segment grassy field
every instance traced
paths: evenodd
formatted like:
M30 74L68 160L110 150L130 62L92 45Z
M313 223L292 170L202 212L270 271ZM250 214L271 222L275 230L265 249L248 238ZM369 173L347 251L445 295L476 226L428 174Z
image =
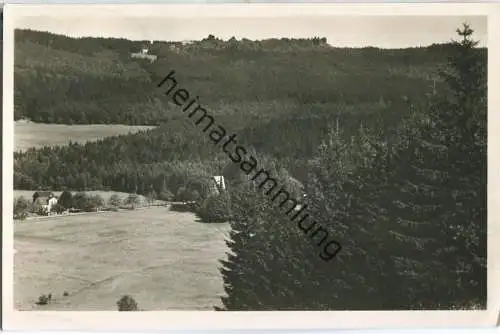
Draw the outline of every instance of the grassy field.
M226 249L224 240L229 230L228 224L205 224L198 222L193 214L168 211L165 206L135 211L106 213L15 222L14 233L14 296L16 308L22 310L116 310L116 301L124 294L131 294L143 310L212 310L214 305L220 305L220 296L223 292L223 285L218 269L218 259L224 258ZM39 295L51 293L54 300L50 305L40 306L34 305ZM63 297L65 290L69 295Z
M105 137L130 133L134 133L143 130L154 128L153 126L143 126L111 125L100 124L90 125L72 125L50 124L45 124L29 122L16 122L14 126L14 147L15 151L21 151L33 147L39 148L45 146L64 145L68 144L70 140L74 142L83 143L100 139Z

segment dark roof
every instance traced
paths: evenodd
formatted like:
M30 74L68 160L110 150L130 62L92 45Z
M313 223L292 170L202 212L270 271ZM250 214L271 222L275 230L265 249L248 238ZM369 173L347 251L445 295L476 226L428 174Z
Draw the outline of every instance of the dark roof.
M53 192L49 191L38 191L33 194L33 197L49 197L50 195L54 195Z

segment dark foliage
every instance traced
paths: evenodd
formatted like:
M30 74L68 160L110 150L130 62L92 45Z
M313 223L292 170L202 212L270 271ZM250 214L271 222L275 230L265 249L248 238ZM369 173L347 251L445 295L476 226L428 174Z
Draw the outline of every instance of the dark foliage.
M119 195L115 194L111 195L108 201L108 204L113 207L119 207L122 202L122 200Z
M160 192L158 195L158 199L164 201L172 201L174 197L174 196L168 189L164 189L164 191Z
M448 67L442 76L446 85L425 101L411 106L409 115L397 128L397 140L389 140L385 132L359 128L356 136L348 141L338 128L332 131L308 164L307 203L315 221L327 224L330 232L342 243L342 251L329 262L319 260L303 233L313 224L302 224L302 230L247 186L243 185L232 191L232 206L236 216L228 242L231 252L222 269L227 297L222 298L225 310L369 310L486 308L486 58L476 50L470 38L471 30L466 25L459 33L464 39L455 43Z
M51 209L51 211L56 212L54 213L60 214L67 210L66 209L65 207L58 203L54 205Z
M35 304L40 305L45 305L49 304L52 300L52 294L49 293L48 295L43 294L42 296L41 294Z
M188 84L189 88L215 109L220 109L219 102L232 103L268 101L291 101L298 108L311 104L335 104L341 102L350 105L377 102L382 99L387 102L400 101L402 97L420 98L432 81L432 70L451 51L447 46L398 50L332 48L318 39L289 39L261 41L225 41L209 39L175 50L171 49L175 43L156 42L150 52L158 56L158 61L152 64L131 58L129 53L138 51L144 42L107 38L75 38L27 30L16 30L15 113L15 119L27 118L39 122L74 124L113 123L157 125L172 119L176 108L160 98L151 87L172 69L179 70L179 81ZM235 106L235 112L248 117L248 111Z
M118 311L138 311L138 305L136 301L130 296L128 295L123 295L117 302Z
M228 195L224 193L212 195L206 198L199 207L197 211L198 216L205 222L224 222L230 220L230 211L229 209L230 203Z
M124 199L124 204L129 207L129 208L134 209L140 204L140 199L137 194L131 194Z
M198 209L199 205L198 203L194 202L187 202L183 203L173 203L171 204L170 209L171 211L182 212L191 212L196 213Z
M14 219L24 219L27 217L30 210L30 202L23 197L22 196L20 197L15 199L14 202L13 215L14 213Z
M87 207L87 205L89 201L89 197L86 193L82 192L78 192L80 193L76 193L73 197L72 207L79 210L85 211Z
M155 130L108 138L96 142L35 150L15 154L14 185L16 189L112 190L148 194L152 188L158 195L167 190L178 196L180 186L188 189L193 181L218 173L227 162L227 157L185 119L180 110L153 88L172 69L182 69L175 75L180 85L203 97L203 103L228 130L238 133L238 141L261 152L281 159L287 169L301 181L305 180L307 161L328 133L328 124L339 121L348 139L362 125L369 128L378 123L385 129L392 129L407 113L409 102L423 100L435 79L439 88L441 82L434 72L452 50L446 45L401 50L343 49L327 47L321 39L290 40L286 39L255 42L246 40L225 42L215 38L209 38L177 52L171 50L175 43L156 42L151 52L159 56L159 60L152 64L130 59L130 53L141 47L142 43L119 39L87 38L75 39L57 35L27 30L16 30L15 119L26 118L41 122L66 123L95 123L166 124ZM204 189L194 188L202 199L206 196Z
M73 204L73 196L71 192L69 191L63 191L61 195L59 196L58 200L58 204L67 209L71 208Z

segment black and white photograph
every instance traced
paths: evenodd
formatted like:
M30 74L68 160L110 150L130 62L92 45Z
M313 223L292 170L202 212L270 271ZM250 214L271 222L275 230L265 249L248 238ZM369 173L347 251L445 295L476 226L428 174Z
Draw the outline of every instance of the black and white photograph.
M234 311L333 311L339 319L347 316L337 311L385 311L387 321L397 321L393 311L405 311L407 321L418 311L451 311L420 316L417 325L454 313L455 321L493 323L489 258L495 252L487 213L488 163L488 49L493 47L487 6L477 6L479 15L459 8L454 12L440 7L426 15L422 6L397 8L403 15L391 14L390 7L360 16L362 4L343 13L329 7L278 5L260 16L237 6L225 12L214 5L84 6L5 5L4 116L4 151L12 160L4 165L4 226L12 251L9 303L18 317L43 311L87 312L116 311L115 319L127 319L131 312L168 311L203 311L204 318L229 316ZM353 327L371 316L348 312ZM300 316L287 314L280 326ZM325 315L331 328L337 323Z

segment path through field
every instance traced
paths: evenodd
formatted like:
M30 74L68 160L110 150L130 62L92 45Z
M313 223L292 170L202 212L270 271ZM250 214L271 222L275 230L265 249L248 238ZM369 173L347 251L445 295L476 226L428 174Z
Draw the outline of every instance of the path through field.
M116 310L116 302L122 294L131 294L143 310L212 310L214 305L220 305L220 297L223 293L222 279L218 270L220 266L218 260L225 257L226 246L224 240L229 230L228 224L206 224L198 222L193 214L168 211L165 206L150 209L56 218L15 222L14 247L17 251L14 257L14 297L17 309L26 310L38 309L57 310ZM34 305L39 295L52 293L54 301L46 306ZM69 296L63 296L63 292L68 292Z

